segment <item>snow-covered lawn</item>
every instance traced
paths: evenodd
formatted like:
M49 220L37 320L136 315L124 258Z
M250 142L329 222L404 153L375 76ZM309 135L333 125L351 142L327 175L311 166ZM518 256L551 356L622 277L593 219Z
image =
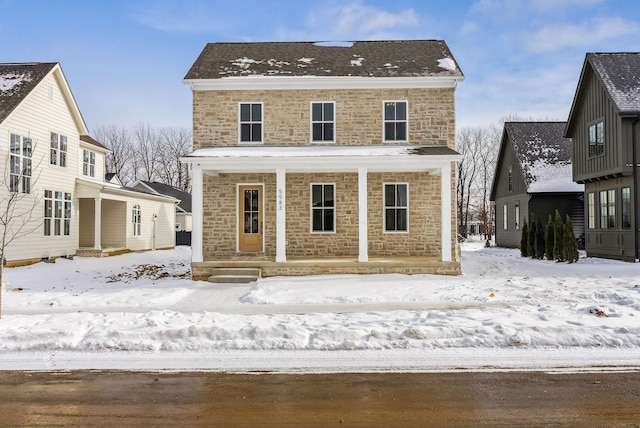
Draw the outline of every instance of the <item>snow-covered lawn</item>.
M453 277L422 275L355 275L267 278L250 285L218 285L188 280L190 249L185 247L99 259L79 258L6 269L0 335L0 369L64 369L83 368L320 371L548 368L580 368L594 366L640 368L640 264L582 258L576 265L520 258L518 250L484 248L480 242L463 243L463 276Z

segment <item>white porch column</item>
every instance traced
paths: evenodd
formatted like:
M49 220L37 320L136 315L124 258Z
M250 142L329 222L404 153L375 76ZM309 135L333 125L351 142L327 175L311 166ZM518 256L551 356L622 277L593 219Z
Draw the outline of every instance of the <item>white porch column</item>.
M193 163L192 168L192 236L191 240L192 254L192 262L202 262L203 260L202 236L203 232L203 172L201 166Z
M359 251L358 262L368 262L368 195L367 168L362 167L358 169L358 205L359 241Z
M102 246L101 245L101 219L102 215L101 204L101 198L97 196L94 200L94 250L101 250Z
M452 261L452 232L451 227L452 213L451 206L452 202L451 193L451 164L448 162L441 167L441 223L442 261Z
M276 262L286 262L286 170L283 168L276 168L276 196L277 200L276 223Z

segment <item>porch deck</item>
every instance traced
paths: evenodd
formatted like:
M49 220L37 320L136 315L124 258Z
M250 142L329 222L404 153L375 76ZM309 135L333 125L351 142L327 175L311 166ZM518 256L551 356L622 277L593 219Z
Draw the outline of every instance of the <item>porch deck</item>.
M288 257L286 262L276 262L274 258L265 257L260 259L254 258L214 260L191 263L192 277L197 280L206 280L215 268L260 268L261 277L318 275L333 274L389 274L393 273L406 274L420 274L461 275L461 265L459 261L444 262L435 257L370 257L368 262L358 262L357 257L329 257L325 258L311 257Z

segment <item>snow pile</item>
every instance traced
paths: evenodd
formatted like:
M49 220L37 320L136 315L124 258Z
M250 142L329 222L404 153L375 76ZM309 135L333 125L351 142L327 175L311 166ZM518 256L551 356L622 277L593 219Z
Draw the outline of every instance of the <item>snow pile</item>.
M372 361L384 350L424 351L466 349L493 351L561 349L575 349L578 353L603 348L640 352L640 267L636 264L585 258L572 265L520 258L517 250L484 248L480 242L463 244L463 275L456 277L421 275L352 275L266 278L250 285L216 285L188 280L189 248L124 255L104 259L80 258L7 269L0 329L0 360L23 358L24 352L39 353L73 352L78 355L109 352L111 361L120 359L126 367L127 352L151 352L152 359L171 352L194 354L245 350L271 352L286 350L322 351L369 350Z

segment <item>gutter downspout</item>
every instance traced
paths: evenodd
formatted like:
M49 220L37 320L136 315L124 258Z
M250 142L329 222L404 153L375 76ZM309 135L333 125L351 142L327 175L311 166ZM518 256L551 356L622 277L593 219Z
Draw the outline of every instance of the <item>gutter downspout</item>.
M638 194L638 165L637 158L636 135L636 126L640 119L640 114L638 114L632 124L632 144L633 178L633 186L634 190L633 194L634 206L634 260L636 263L640 260L638 256L639 248L638 236L640 229L638 226L640 216L638 211L639 207Z

